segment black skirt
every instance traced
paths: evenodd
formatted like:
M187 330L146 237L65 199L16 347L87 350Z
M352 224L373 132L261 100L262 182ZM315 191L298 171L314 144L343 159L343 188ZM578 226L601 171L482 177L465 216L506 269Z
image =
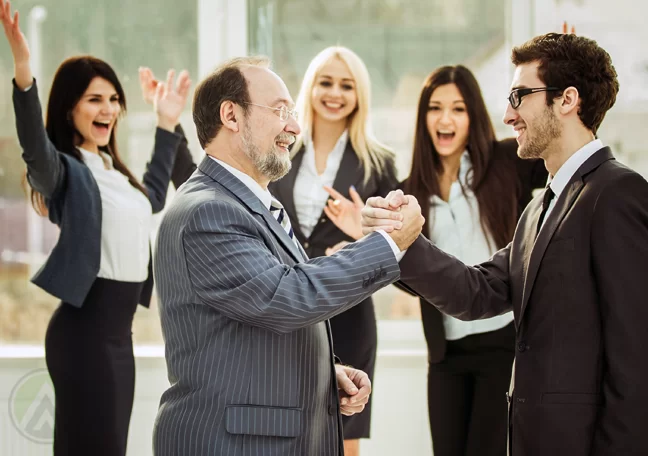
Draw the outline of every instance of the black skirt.
M377 324L372 299L368 298L356 306L330 319L334 350L334 354L339 357L343 364L348 365L366 372L373 384L374 377L377 343ZM371 394L363 412L348 416L342 416L344 440L351 440L370 437L372 395Z
M47 367L51 376L55 394L54 456L125 456L129 425L134 395L135 371L132 338L132 322L143 284L97 278L81 308L62 302L50 320L45 341Z

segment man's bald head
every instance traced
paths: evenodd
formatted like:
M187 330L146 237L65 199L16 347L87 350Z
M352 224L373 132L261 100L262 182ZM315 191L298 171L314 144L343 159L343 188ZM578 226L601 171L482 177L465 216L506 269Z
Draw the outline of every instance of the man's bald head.
M223 121L220 116L220 108L223 102L230 101L240 106L246 113L250 99L248 83L250 79L255 80L254 70L261 70L275 74L270 71L270 60L266 57L241 57L232 59L222 64L218 67L198 85L195 91L193 103L193 117L200 145L204 149L218 133L223 125Z

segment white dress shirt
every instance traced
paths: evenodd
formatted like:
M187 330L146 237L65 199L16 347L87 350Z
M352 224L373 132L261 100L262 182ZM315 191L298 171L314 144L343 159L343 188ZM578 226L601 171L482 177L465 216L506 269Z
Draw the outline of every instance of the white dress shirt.
M322 187L326 185L332 187L338 172L346 147L348 139L348 132L346 129L338 139L335 146L328 156L324 172L320 176L316 167L314 146L310 133L304 135L305 150L301 165L298 171L293 190L295 209L302 233L308 238L317 224L328 199L329 195Z
M213 160L223 167L243 183L251 191L260 199L264 206L269 210L273 197L267 188L265 189L260 186L259 183L250 176L228 164L212 156L208 156Z
M546 212L540 230L544 226L545 222L548 218L561 194L573 176L586 160L603 147L602 140L596 139L585 145L571 156L560 168L556 173L550 183L550 187L554 194L552 199Z
M462 155L459 173L459 179L451 185L448 203L434 194L430 199L430 213L429 218L431 231L428 238L443 251L456 257L464 263L470 265L478 264L488 260L497 251L492 236L485 234L480 222L480 213L477 199L470 187L469 172L472 167L469 153L467 151ZM508 313L491 318L473 321L463 321L443 314L443 318L446 340L457 340L472 334L484 333L502 328L514 320L512 312Z
M150 237L152 226L152 208L149 200L142 192L131 185L125 175L113 168L112 158L107 154L100 151L100 155L79 148L84 162L90 170L99 188L102 206L101 239L101 256L98 277L125 282L142 282L147 279L150 256Z
M212 156L209 157L215 161L237 178L257 196L269 210L273 197L269 190L263 188L251 177L245 173L218 159ZM388 234L381 230L379 232L384 236L392 250L399 262L403 255L398 247ZM287 212L284 217L288 217Z

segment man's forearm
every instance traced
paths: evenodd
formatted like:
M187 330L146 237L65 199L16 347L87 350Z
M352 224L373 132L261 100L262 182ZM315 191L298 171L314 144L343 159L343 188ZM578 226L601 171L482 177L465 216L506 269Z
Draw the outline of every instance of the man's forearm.
M442 312L462 320L472 320L496 316L511 310L512 306L509 296L509 247L497 252L491 260L476 267L468 266L456 258L442 251L423 236L419 236L400 262L401 274L400 281L411 290L438 308Z

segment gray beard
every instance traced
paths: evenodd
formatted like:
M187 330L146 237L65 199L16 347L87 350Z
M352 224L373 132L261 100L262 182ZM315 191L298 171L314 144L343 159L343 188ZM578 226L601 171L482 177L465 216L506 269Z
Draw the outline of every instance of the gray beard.
M524 159L531 159L544 158L549 150L553 141L561 136L562 132L561 126L556 116L548 106L540 124L535 125L535 132L533 137L527 136L525 143L518 149L518 155Z
M258 172L269 179L273 182L278 180L290 171L292 163L289 156L285 155L274 146L263 155L257 146L253 142L251 129L246 125L242 137L243 148L245 154L253 163Z

